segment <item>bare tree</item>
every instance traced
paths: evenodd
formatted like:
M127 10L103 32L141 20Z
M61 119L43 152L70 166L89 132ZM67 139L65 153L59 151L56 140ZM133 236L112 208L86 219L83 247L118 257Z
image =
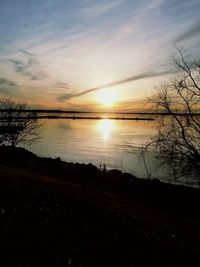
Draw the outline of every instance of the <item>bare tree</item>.
M152 142L147 145L146 150L149 146L153 146L156 157L158 157L163 165L167 165L171 175L172 174L177 178L184 177L186 178L200 181L200 60L193 60L180 49L177 49L177 54L173 57L173 61L175 68L174 70L175 74L172 79L156 88L156 94L150 98L155 107L158 114L157 134L153 137Z
M0 144L6 144L11 145L13 148L19 144L28 144L35 141L39 138L39 128L40 126L33 113L27 112L28 108L27 103L14 101L9 98L4 98L0 100Z

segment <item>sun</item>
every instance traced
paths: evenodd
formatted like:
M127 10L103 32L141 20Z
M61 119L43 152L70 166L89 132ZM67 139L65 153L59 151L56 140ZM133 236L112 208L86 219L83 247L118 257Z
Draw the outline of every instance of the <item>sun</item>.
M108 107L110 107L114 105L118 100L119 97L116 91L117 90L112 89L104 88L106 89L99 90L96 94L96 98L97 102L102 104Z

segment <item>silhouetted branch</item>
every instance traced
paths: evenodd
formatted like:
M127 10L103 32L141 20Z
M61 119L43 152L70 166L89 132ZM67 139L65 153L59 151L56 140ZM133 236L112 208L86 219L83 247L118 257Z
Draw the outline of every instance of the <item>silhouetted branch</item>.
M176 69L177 70L176 75L172 80L157 87L155 95L151 97L150 101L154 104L156 111L160 113L166 113L170 116L158 116L157 133L153 138L146 148L147 150L150 146L154 148L155 155L161 159L161 163L170 167L170 171L178 177L188 177L200 180L200 116L198 115L200 108L200 67L199 60L194 61L187 56L185 56L181 49L177 49L178 55L173 58ZM180 116L181 112L187 115L185 116Z
M40 126L37 120L33 116L33 114L29 113L28 114L24 111L28 109L28 108L27 104L23 102L18 102L14 101L9 98L4 98L0 100L0 106L3 111L0 114L0 137L1 143L6 144L8 144L12 146L17 146L19 143L24 144L28 144L32 142L35 142L39 137L39 130Z

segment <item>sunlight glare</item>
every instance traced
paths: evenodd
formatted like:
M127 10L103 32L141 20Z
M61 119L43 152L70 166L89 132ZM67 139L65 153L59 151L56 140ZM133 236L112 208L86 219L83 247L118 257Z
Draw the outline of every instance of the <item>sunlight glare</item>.
M98 102L108 107L110 107L118 100L119 96L116 90L112 89L104 88L106 89L104 89L97 91L96 96L97 102Z
M106 119L102 119L104 120L100 120L98 126L99 131L102 133L102 136L104 140L108 140L111 134L111 133L114 129L114 124L112 120Z

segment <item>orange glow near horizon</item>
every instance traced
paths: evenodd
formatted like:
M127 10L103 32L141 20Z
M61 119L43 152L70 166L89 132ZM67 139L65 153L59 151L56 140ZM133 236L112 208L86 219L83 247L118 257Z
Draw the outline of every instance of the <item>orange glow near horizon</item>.
M107 107L110 107L115 106L113 105L119 101L119 95L116 90L112 89L105 88L101 90L99 90L96 94L96 101L101 104Z

